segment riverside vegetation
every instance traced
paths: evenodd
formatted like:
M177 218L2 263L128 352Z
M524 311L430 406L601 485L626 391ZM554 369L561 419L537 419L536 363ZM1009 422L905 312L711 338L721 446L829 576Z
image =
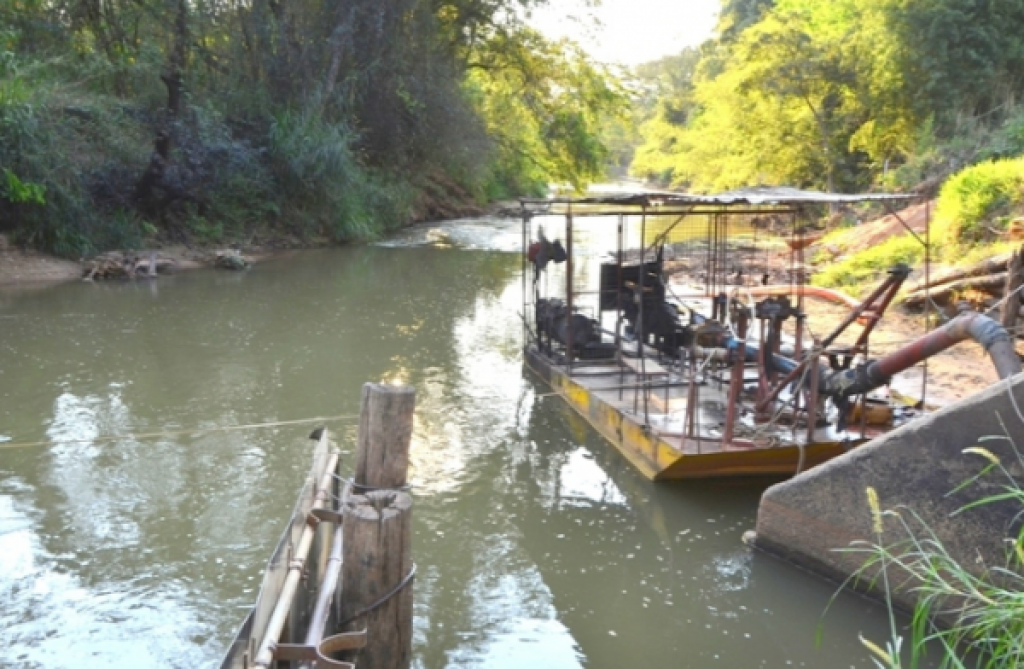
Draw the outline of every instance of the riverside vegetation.
M281 237L337 242L374 236L415 219L450 215L471 205L510 195L540 193L551 179L581 187L601 173L606 149L597 138L600 125L624 105L617 82L573 44L548 40L527 25L524 16L544 0L363 0L327 4L304 0L208 3L179 0L0 0L0 232L22 244L72 258L112 248L135 248L148 241L219 243Z
M631 172L671 187L710 192L756 185L787 185L842 192L874 189L939 196L932 233L932 259L947 263L970 262L1006 249L1010 235L1024 231L1024 194L1024 12L1024 1L922 0L723 0L717 38L668 58L641 66L634 74L635 100L628 127L611 134L613 155L631 157ZM817 247L839 247L842 261L832 262L813 279L815 283L859 293L895 262L921 263L924 249L911 235L898 235L873 248L847 255L843 243L857 238L856 220L870 220L882 211L868 207L847 211Z
M414 219L443 216L501 197L541 193L550 180L582 188L612 167L672 188L707 191L758 185L787 185L845 192L874 188L938 196L932 243L940 261L977 260L1007 247L1024 201L1024 0L723 0L715 38L672 56L613 74L570 42L549 40L528 25L527 15L546 0L353 0L342 4L302 0L196 0L0 0L0 232L23 244L71 258L160 240L215 243L268 239L278 235L335 242L372 237ZM904 512L910 543L872 548L876 560L895 562L967 597L972 607L950 633L927 627L928 602L914 619L914 653L927 636L945 643L948 666L962 666L958 643L975 647L990 666L1017 666L1020 655L1020 589L999 589L942 560L942 548ZM894 262L920 262L922 246L907 234L830 265L814 282L857 290ZM876 212L852 210L820 246L838 245L858 235L852 222ZM1004 572L1019 585L1022 537L1016 537ZM888 667L899 663L895 630L889 652L879 648L878 660ZM1024 500L1014 483L1005 500Z
M993 241L1021 209L1019 188L993 192L1024 151L1024 29L1024 0L979 3L972 0L723 0L716 35L702 45L626 71L594 63L574 42L550 40L528 25L530 12L550 0L389 0L325 4L304 0L210 3L179 0L0 0L0 231L22 244L72 257L155 241L246 242L280 236L337 242L375 236L412 220L452 216L489 200L542 193L549 182L567 183L578 190L609 173L629 172L662 185L698 191L779 184L846 192L874 188L934 193L950 175L987 160L997 167L960 178L960 202L977 204L974 194L992 194L993 206L948 213L955 244L941 242L950 255ZM905 241L875 256L906 257ZM847 285L845 269L818 282ZM849 221L872 212L849 212Z

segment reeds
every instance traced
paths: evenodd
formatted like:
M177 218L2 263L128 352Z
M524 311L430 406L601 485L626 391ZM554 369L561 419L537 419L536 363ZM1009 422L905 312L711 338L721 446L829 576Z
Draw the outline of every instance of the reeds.
M933 529L914 510L903 506L883 511L872 488L867 491L873 517L874 542L856 542L847 550L865 554L866 561L853 579L869 578L872 586L881 585L889 611L891 638L885 642L885 650L876 642L861 638L877 666L886 669L900 669L919 666L926 649L939 649L939 667L999 669L1024 666L1024 530L1018 529L1016 535L1008 538L1005 560L1002 565L987 565L979 560L969 567L953 556ZM963 454L984 459L988 463L977 473L948 494L960 493L982 478L992 475L1002 477L996 493L982 497L961 507L956 514L981 506L997 503L1013 504L1017 508L1011 525L1019 528L1024 511L1024 490L1002 460L981 444L964 449ZM906 592L916 601L911 619L909 665L900 652L903 640L897 628L893 601L896 592ZM893 543L883 542L883 523L894 525L903 539ZM1007 436L991 438L1012 440Z

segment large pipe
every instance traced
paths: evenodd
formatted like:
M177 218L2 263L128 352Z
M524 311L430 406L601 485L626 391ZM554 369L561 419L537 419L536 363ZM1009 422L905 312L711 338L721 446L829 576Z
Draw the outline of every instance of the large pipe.
M982 345L992 360L1000 380L1021 372L1022 367L1011 338L1005 329L995 320L975 312L965 312L945 325L931 332L912 343L878 360L869 362L856 368L839 372L828 377L824 385L823 394L839 398L865 393L887 384L892 376L967 339L972 339Z

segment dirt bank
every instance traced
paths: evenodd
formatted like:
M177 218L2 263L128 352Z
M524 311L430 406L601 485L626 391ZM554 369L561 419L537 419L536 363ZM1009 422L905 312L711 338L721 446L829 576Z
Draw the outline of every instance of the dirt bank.
M94 260L73 261L59 258L30 249L24 249L11 245L5 236L0 235L0 286L39 284L82 280L94 265ZM172 261L164 264L169 265L172 272L216 266L218 254L223 253L223 248L196 249L183 246L165 246L158 248L132 251L131 256L144 260L155 252L159 258ZM282 248L271 248L259 246L241 248L239 252L249 264L291 252L286 245L276 245Z
M0 234L0 285L43 282L67 281L81 278L82 272L81 263L57 258L29 250L24 250L11 246L4 236Z

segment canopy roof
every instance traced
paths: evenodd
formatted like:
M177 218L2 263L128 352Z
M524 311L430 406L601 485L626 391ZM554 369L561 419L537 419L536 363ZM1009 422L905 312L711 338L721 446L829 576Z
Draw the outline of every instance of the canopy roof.
M576 198L520 199L522 205L567 204L599 205L674 206L705 205L731 205L735 204L758 205L843 204L870 201L908 201L918 196L911 194L871 193L857 194L842 194L803 190L787 187L754 187L715 194L699 195L665 191L652 191L632 193L610 193L597 196Z

